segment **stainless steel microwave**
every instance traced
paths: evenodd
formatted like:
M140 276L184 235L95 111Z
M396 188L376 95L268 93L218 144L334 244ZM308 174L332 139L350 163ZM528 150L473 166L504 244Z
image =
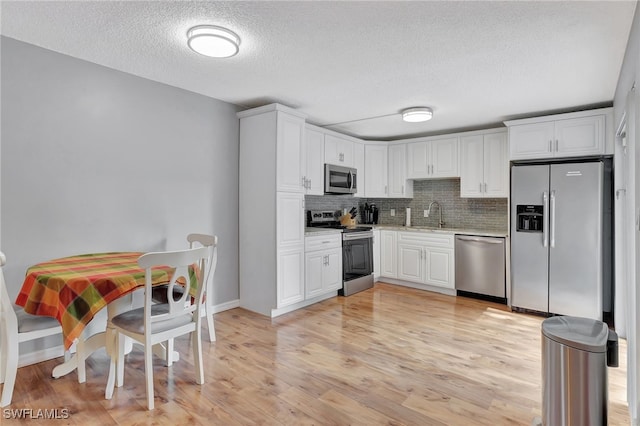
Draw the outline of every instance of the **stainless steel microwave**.
M325 193L330 194L355 194L357 191L357 171L355 168L340 166L329 164L325 164Z

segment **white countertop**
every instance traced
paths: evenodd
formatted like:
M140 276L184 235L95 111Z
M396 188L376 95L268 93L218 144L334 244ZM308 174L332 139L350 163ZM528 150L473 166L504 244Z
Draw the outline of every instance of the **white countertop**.
M474 229L466 228L455 228L451 227L439 228L419 226L414 226L408 227L396 225L374 225L373 228L383 230L385 229L399 231L422 232L429 232L451 234L458 234L493 237L508 237L508 231Z
M342 230L340 229L328 228L322 228L306 227L305 230L305 236L316 236L330 234L341 234Z

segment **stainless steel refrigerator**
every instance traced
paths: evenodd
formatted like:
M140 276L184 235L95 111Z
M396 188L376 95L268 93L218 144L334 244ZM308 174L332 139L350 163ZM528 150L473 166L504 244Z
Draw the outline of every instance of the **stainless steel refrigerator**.
M603 320L603 311L610 311L611 290L611 256L610 225L611 215L608 189L610 168L603 161L528 165L514 165L511 170L511 272L512 284L511 307L548 313L584 317ZM609 252L605 254L605 247L609 248Z

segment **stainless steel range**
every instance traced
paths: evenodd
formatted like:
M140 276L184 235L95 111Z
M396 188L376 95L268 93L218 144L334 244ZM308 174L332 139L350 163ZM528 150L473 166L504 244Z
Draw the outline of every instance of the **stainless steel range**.
M307 211L307 226L312 227L318 227L338 229L342 230L343 277L343 286L339 293L340 295L347 296L373 287L374 282L373 277L373 232L371 227L363 226L345 226L340 223L339 219L340 215L339 211L310 211Z

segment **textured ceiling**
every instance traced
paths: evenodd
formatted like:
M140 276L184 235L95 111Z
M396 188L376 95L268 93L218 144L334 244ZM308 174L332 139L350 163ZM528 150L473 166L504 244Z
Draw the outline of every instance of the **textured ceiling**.
M307 113L310 121L321 126L343 123L329 128L368 139L384 139L442 133L446 131L481 128L501 123L505 119L611 103L637 2L590 1L514 2L483 1L289 2L191 2L1 1L1 34L6 36L129 73L247 107L279 102ZM225 26L241 36L240 54L228 59L212 59L195 54L186 47L186 31L199 23ZM403 108L429 105L434 111L434 119L425 123L403 123L398 114Z

